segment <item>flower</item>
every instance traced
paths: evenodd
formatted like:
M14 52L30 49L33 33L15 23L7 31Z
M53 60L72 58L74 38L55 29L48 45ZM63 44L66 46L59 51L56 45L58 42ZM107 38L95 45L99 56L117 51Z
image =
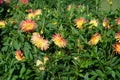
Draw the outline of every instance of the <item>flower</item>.
M113 44L115 45L113 46L115 51L119 54L120 54L120 43L115 43L117 44Z
M90 23L91 25L96 27L97 25L98 27L98 20L94 19L90 21Z
M120 41L120 32L117 32L115 36L115 39L118 41Z
M35 15L32 13L28 13L27 18L28 19L34 19Z
M43 40L43 36L42 38L39 34L40 33L34 32L31 38L31 42L37 47L43 51L43 50L47 50L49 47L49 41L44 39Z
M33 12L35 16L38 15L42 15L42 13L41 9L38 9Z
M15 54L15 58L19 61L23 60L25 57L24 57L22 52L20 51L22 50L17 50Z
M68 11L70 11L72 6L70 3L67 8Z
M84 28L83 27L83 24L87 23L86 22L86 20L82 17L75 20L75 22L76 26L80 29Z
M28 4L28 0L21 0L22 4Z
M40 61L42 60L37 60L36 62L36 66L40 67L39 68L39 70L45 70L45 65L48 60L48 57L44 56L43 59L44 62Z
M63 48L67 45L65 44L67 44L64 38L61 38L63 37L59 34L56 34L52 36L52 39L55 45L56 44L58 47Z
M30 20L25 20L27 21L23 21L20 23L21 29L22 30L25 32L29 32L34 31L37 27L37 25L34 21Z
M108 21L107 17L106 19L105 17L102 24L104 28L105 26L107 28L109 26Z
M36 66L39 67L39 70L45 70L44 63L42 61L38 60L36 62Z
M99 33L95 33L91 38L89 42L88 41L89 45L96 45L99 41L101 39L101 35Z
M37 10L35 10L34 12L32 12L27 15L27 19L34 19L36 17L36 20L39 20L40 19L40 16L39 15L42 15L42 12L41 9L37 9ZM36 17L37 16L37 17Z
M117 25L120 25L120 18L117 18L116 21Z
M0 28L5 28L5 21L1 20L0 23Z

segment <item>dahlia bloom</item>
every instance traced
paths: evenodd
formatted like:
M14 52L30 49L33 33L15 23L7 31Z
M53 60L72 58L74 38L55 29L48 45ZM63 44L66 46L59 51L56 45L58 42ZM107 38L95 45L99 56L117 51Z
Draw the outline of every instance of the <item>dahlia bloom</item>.
M5 21L1 20L0 23L0 28L5 28Z
M94 19L90 21L90 24L93 26L97 27L98 25L98 20Z
M22 52L20 51L22 50L17 50L15 54L15 58L19 61L23 60L25 57L24 57Z
M120 32L117 32L115 36L115 39L119 41L120 41Z
M96 45L99 41L101 39L101 35L99 33L95 33L91 38L89 42L88 41L89 45Z
M49 47L49 41L44 39L43 40L43 36L42 38L39 34L40 33L34 32L31 38L31 42L37 47L43 51L43 50L47 50Z
M23 30L25 32L29 32L34 31L37 27L37 25L34 21L30 20L25 20L27 21L22 21L20 24L21 30Z
M86 22L86 20L82 17L80 18L79 18L75 20L75 25L76 23L77 28L82 29L83 28L83 24L87 23Z
M119 54L120 54L120 43L116 43L114 46L114 50Z
M120 18L117 18L116 21L117 25L120 25Z
M67 45L65 44L67 44L64 38L61 38L63 37L59 34L54 34L56 35L53 35L52 39L55 45L56 44L58 47L63 48Z

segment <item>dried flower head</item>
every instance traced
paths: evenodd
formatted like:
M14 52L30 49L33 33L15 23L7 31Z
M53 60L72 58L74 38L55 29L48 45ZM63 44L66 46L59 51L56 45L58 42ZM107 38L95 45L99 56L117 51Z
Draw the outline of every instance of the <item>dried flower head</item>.
M25 20L27 21L22 21L20 24L21 30L23 30L25 32L29 32L34 31L37 27L37 25L34 21L30 20Z
M116 21L117 25L120 25L120 18L117 18Z
M120 32L117 32L115 36L115 39L118 41L120 41Z
M72 6L71 3L69 6L68 4L67 10L70 11Z
M19 61L23 60L25 57L24 57L22 52L20 51L22 50L17 50L15 54L15 58Z
M54 34L56 35L53 35L52 39L55 45L56 44L58 47L63 48L67 45L65 44L67 44L64 38L61 38L63 37L59 34Z
M89 42L88 41L89 45L96 45L99 41L101 39L101 35L99 33L95 33L91 38Z
M43 51L43 50L47 50L49 47L49 41L44 39L42 39L44 38L40 36L39 33L34 32L32 36L31 41L34 45Z
M120 43L116 43L114 46L114 50L119 54L120 54Z
M108 24L108 19L106 18L104 18L103 23L103 27L108 27L109 23Z
M1 20L0 23L0 28L5 28L5 21Z
M77 28L82 29L83 28L83 24L87 23L86 22L86 20L82 17L80 18L79 18L75 20L75 25L76 23Z

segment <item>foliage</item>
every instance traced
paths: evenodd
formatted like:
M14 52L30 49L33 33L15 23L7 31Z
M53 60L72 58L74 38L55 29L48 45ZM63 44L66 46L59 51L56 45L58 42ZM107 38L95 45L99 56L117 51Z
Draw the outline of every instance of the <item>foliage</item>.
M16 0L14 1L10 1L9 5L4 2L4 3L0 5L0 18L6 22L5 28L0 28L0 38L1 36L0 45L0 80L97 80L108 80L106 79L115 80L119 80L120 78L120 60L119 56L120 57L119 53L115 52L114 45L116 43L115 34L120 31L120 26L116 24L116 19L120 17L120 10L118 9L114 11L111 10L108 12L101 11L99 8L99 1L101 0L92 0L88 2L88 0L33 0L29 0L28 4L22 4L20 1ZM41 9L42 11L42 15L39 15L40 19L37 20L37 16L33 19L37 24L38 25L36 30L32 32L25 32L21 30L20 23L24 20L26 20L26 16L30 13L28 11L30 8L33 12L37 9ZM37 32L46 39L49 40L49 48L45 51L38 48L31 42L31 37L34 32ZM57 33L61 34L61 36L65 39L67 43L66 47L60 48L59 46L55 45L54 41L52 41L52 36ZM89 40L92 38L90 37L96 33L96 32L101 34L101 40L95 45L89 45ZM79 18L83 16L86 20L86 24L82 26L84 27L82 29L78 29L75 24L75 19ZM21 50L22 51L25 58L25 59L21 60L17 60L15 56L16 56L16 52L17 50ZM98 19L98 23L97 27L93 26L92 28L88 28L92 25L88 22L93 19ZM103 19L106 18L109 20L109 25L113 27L111 28L105 28L103 25ZM41 64L40 66L36 66L36 61L38 60L42 61L45 69L44 70L40 70ZM44 61L44 56L47 56L49 58L45 63ZM71 6L70 10L67 9L69 4Z

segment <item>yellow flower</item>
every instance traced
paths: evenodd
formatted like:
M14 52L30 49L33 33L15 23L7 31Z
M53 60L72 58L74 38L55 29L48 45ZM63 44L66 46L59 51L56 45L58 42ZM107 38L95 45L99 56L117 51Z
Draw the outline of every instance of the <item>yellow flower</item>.
M35 15L33 13L29 13L27 16L27 19L34 19Z
M5 21L1 20L0 23L0 28L5 28Z
M24 57L22 52L20 51L22 50L17 50L15 54L15 58L19 61L23 60L25 57Z
M120 54L120 43L116 43L114 46L114 50L119 54Z
M75 20L75 25L76 23L77 28L82 29L83 28L83 24L87 23L86 22L86 20L82 17L80 18L79 18Z
M40 36L39 33L34 32L32 36L31 41L34 45L43 51L43 50L47 50L49 47L49 41L44 39L42 39L44 38Z
M34 21L30 20L25 20L27 21L22 21L20 24L21 30L23 30L25 32L29 32L34 31L37 27L37 25Z
M59 47L62 48L63 46L63 49L66 45L67 44L64 38L61 38L63 37L59 34L54 34L56 35L53 35L52 39L55 44Z
M94 19L90 21L91 26L89 27L92 28L93 26L97 27L98 25L98 20Z
M89 45L96 45L99 41L101 39L101 35L99 33L95 33L91 38L89 42L88 41Z

